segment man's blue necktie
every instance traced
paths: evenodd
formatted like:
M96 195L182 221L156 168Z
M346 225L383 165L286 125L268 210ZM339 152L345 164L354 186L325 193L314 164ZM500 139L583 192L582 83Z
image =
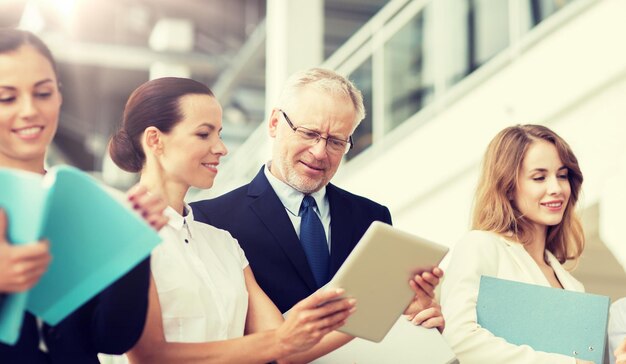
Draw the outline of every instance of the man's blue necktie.
M321 221L314 210L316 203L313 197L309 195L305 195L300 208L299 216L301 217L300 232L300 240L318 287L322 286L328 282L330 259L325 231Z

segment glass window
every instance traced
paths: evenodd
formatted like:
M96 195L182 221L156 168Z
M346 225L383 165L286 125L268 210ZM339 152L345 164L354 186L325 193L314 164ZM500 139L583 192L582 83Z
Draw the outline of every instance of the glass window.
M446 53L450 59L442 61L449 65L446 70L448 85L455 84L481 66L509 45L509 2L500 0L468 0L464 1L454 0L445 0L447 39L452 41L439 45L449 48Z
M433 99L434 81L431 58L433 53L428 51L425 45L430 32L426 20L429 13L427 8L420 12L386 42L384 48L384 98L385 132L392 130L420 110Z
M521 14L521 20L525 31L528 31L540 23L544 20L560 10L567 5L575 0L525 0L525 5L528 12Z

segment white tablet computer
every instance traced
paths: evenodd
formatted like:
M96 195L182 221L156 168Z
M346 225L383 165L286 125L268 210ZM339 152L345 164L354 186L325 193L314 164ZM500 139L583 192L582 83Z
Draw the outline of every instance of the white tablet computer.
M409 286L409 280L418 272L431 269L439 264L447 252L448 248L411 234L402 231L382 222L373 222L354 249L326 287L331 288L342 288L346 290L345 296L357 298L356 312L349 317L345 325L337 330L348 334L376 342L381 341L414 297L414 293Z

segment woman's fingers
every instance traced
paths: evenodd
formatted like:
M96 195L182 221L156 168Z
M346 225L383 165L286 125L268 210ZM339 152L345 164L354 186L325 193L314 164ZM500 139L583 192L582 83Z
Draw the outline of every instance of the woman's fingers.
M354 310L356 304L356 300L351 298L340 298L339 300L335 294L329 296L323 295L312 300L305 305L296 308L296 312L292 311L289 315L294 314L298 315L297 319L300 324L306 324L315 323L312 326L313 329L319 329L324 327L331 326L338 322L346 319ZM320 299L330 297L334 298L333 300L324 302L322 304L314 305Z
M342 300L333 302L327 305L328 307L323 306L315 310L313 314L315 325L318 330L333 327L339 323L346 320L356 309L355 305L357 300L351 299L344 299Z
M344 290L339 289L337 290L320 290L295 305L290 311L285 322L277 330L277 338L280 345L285 351L285 355L290 355L296 352L306 350L314 345L322 339L328 333L342 326L346 320L355 310L355 306L356 300L351 298L342 298L341 295L345 293Z
M424 327L427 328L437 328L437 330L441 333L442 333L445 327L445 321L442 316L438 316L440 317L435 317L422 321L419 325Z
M412 281L417 285L415 286L411 285L411 287L416 294L420 294L420 291L416 287L416 286L433 299L435 296L435 287L439 284L440 278L443 274L443 271L439 268L435 267L432 271L428 271L417 274L414 276Z
M12 245L11 248L10 259L15 262L32 262L36 264L41 263L49 262L50 258L49 247L49 242L46 240L42 240L36 243L32 243L21 245Z
M429 328L437 327L440 332L442 332L445 325L445 321L439 308L440 307L431 307L420 312L415 315L411 320L412 324L419 325Z
M626 364L626 340L625 338L618 346L613 353L615 357L615 360L616 364Z
M162 227L166 225L169 219L163 213L167 206L167 202L158 195L150 194L144 186L138 184L128 189L127 194L128 198L135 210L138 211L145 221L151 225L155 230L159 231Z
M314 308L322 305L336 299L340 298L345 292L345 290L339 288L337 289L321 289L315 292L295 305L294 308Z
M417 299L424 297L434 298L435 296L434 287L424 281L420 275L415 275L413 279L409 281L409 285L415 294Z
M129 189L126 193L127 196L130 201L134 201L135 198L148 192L147 188L141 184L137 183Z
M41 241L22 245L13 245L9 244L5 241L0 242L0 292L20 292L31 288L46 271L49 265L51 258L49 251L49 244L45 239Z

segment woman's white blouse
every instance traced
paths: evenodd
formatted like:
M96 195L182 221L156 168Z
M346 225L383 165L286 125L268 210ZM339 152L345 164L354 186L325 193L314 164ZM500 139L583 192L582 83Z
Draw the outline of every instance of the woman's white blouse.
M155 281L162 313L164 333L167 342L204 342L222 340L243 336L248 306L248 296L243 273L244 268L248 266L248 261L238 243L228 232L200 222L195 222L190 207L184 206L189 215L184 217L168 206L164 214L169 217L169 222L159 233L163 241L152 253L151 270Z
M447 323L443 335L452 347L461 363L466 364L498 364L502 363L513 364L541 364L576 363L574 358L563 355L536 351L526 345L512 345L477 324L476 305L481 274L489 276L548 287L551 286L539 267L521 244L507 240L497 234L484 231L471 231L454 246L442 285L441 298L442 312ZM555 257L546 249L546 258L564 289L581 292L585 291L583 285L564 269Z

